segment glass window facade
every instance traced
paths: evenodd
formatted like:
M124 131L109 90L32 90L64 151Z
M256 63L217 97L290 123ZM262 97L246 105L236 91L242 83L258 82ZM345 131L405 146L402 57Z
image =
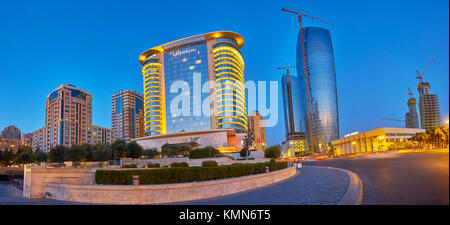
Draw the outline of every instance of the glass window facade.
M316 27L308 27L303 29L306 60L308 75L311 116L313 141L315 152L324 152L327 146L334 140L339 139L339 130L338 107L335 67L333 49L330 33L328 30ZM297 72L300 82L304 85L299 85L301 100L301 110L305 123L305 127L308 143L309 140L306 92L304 82L304 71L301 40L299 33L297 45Z
M205 101L209 102L209 93L201 93L202 84L208 81L208 75L207 52L206 42L202 40L202 42L190 45L167 52L164 55L164 73L165 91L166 113L166 133L175 133L183 131L195 131L211 129L211 122L210 117L205 115L202 111L202 102ZM189 115L184 115L182 114L178 115L170 110L170 106L175 98L183 93L181 93L182 89L178 89L177 93L171 93L171 87L174 83L180 81L184 82L189 88L189 93L184 93L189 95ZM200 77L195 78L197 83L194 84L194 73ZM182 108L181 104L177 107ZM199 95L201 99L197 99Z

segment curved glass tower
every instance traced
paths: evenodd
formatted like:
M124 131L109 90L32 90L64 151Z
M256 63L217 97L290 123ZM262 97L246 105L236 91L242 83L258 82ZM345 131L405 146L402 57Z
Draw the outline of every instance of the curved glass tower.
M304 39L305 54L308 76L310 102L313 144L315 152L325 152L332 141L339 138L339 125L338 110L337 93L336 78L333 48L329 31L325 29L316 27L308 27L303 29ZM301 39L299 34L297 44L297 52L296 57L298 78L302 84L299 87L301 98L301 108L305 123L305 128L308 144L310 148L308 127L309 125L307 114L307 103L305 85Z
M139 58L139 62L143 65L142 69L144 90L144 128L146 135L153 135L226 128L234 129L238 132L247 132L247 117L244 80L244 61L239 49L244 45L244 39L237 33L226 31L218 31L177 40L152 48L142 53ZM182 105L183 113L173 109L178 108ZM176 103L183 98L182 104ZM178 92L180 87L183 93Z

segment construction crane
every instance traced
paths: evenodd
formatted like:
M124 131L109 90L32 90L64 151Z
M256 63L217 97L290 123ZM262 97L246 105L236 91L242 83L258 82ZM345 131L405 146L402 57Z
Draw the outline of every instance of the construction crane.
M417 69L416 71L417 75L416 79L417 79L421 80L418 82L421 83L425 74L427 71L430 65L433 63L434 59L435 58L432 58L425 70L421 75L420 73Z
M301 43L303 64L304 76L306 93L307 105L308 128L309 138L311 151L311 155L314 155L314 145L313 140L311 112L310 101L309 85L308 80L308 70L306 60L306 54L304 46L304 41L302 23L302 16L305 16L315 20L317 20L330 25L334 27L334 25L321 19L314 17L301 13L299 8L297 11L288 10L283 8L282 7L282 11L295 14L298 16L298 20L300 29L300 33Z
M415 89L412 90L412 92L410 88L408 88L408 93L409 91L408 95L412 96L410 97L413 98L413 96Z
M291 106L292 106L292 93L291 88L290 77L289 68L297 68L294 66L289 66L287 63L286 67L277 67L278 70L285 69L286 69L287 81L288 101L288 105ZM289 119L291 131L290 129L289 133L290 131L293 135L294 131L295 133L293 115L293 111L292 107L288 107L290 119L290 121Z
M382 118L382 120L388 120L400 122L405 122L405 120L394 119L390 118Z

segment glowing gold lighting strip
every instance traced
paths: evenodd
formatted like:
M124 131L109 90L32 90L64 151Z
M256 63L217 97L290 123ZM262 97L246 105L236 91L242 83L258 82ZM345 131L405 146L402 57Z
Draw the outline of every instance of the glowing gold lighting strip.
M223 99L216 101L219 103L225 101L230 101L235 102L239 104L243 107L246 107L242 102L235 99Z
M225 83L218 83L216 84L216 88L218 88L220 86L230 85L234 86L238 88L243 92L244 92L244 89L240 86L235 83L227 82L223 82Z
M244 61L240 53L240 52L235 49L231 47L222 46L220 47L214 48L212 51L213 54L220 52L222 53L223 52L230 52L234 54L236 56L237 56L242 65L246 65L244 63ZM216 58L215 56L214 58Z
M229 78L224 75L231 75L238 79L240 82L244 83L243 79L241 79L243 78L233 73L229 72L220 72L222 73L217 73L216 76L216 78L220 76L222 76L224 78Z
M215 95L217 96L215 97L219 98L223 96L231 96L236 97L244 103L245 103L245 98L244 100L241 96L231 93L226 93L224 94Z
M143 82L144 90L144 118L145 116L144 128L145 132L160 134L165 131L163 125L164 119L162 114L163 107L161 103L163 101L161 100L160 72L161 63L149 63L144 65L142 69L143 76L144 78ZM150 130L148 131L146 130L153 127L161 128L157 130ZM153 112L160 112L154 116L149 114ZM147 101L151 98L160 98L157 100L153 100ZM159 95L148 95L152 93L159 93ZM155 125L147 125L151 123L159 123ZM156 105L152 105L151 103L159 103L161 104ZM147 110L147 109L156 108L153 110ZM154 81L147 82L150 80L156 80Z
M246 110L240 106L236 105L224 104L226 105L221 105L216 108L232 107L235 107L239 109L243 112L246 113Z
M232 113L237 113L241 114L244 118L248 118L245 116L245 114L235 110L225 110L217 112L217 115L229 112Z
M223 57L219 57L214 60L213 63L215 63L221 60L228 60L232 61L236 64L240 66L238 67L242 69L243 65L238 62L235 58L226 56L221 56Z
M215 70L215 72L217 72L221 70L231 70L237 74L241 76L243 76L243 72L242 74L239 70L237 70L233 67L217 67Z
M234 78L230 77L223 77L216 79L216 83L217 82L224 80L231 80L237 82L235 83L241 86L241 89L245 90L245 88L242 82Z
M245 66L242 56L239 51L232 47L224 46L213 48L212 52L214 59L214 69L216 80L216 88L217 108L225 109L225 107L231 107L232 109L217 112L217 121L227 118L231 120L230 122L221 122L216 124L220 127L225 124L234 124L238 125L235 129L245 130L240 127L247 128L245 95L244 77L243 72ZM235 93L218 93L226 91L230 91ZM232 116L225 114L227 113L232 113ZM231 99L225 97L227 96L232 96ZM243 117L233 116L237 114ZM224 83L220 83L220 81L225 81ZM231 102L231 104L227 104L226 102ZM221 86L225 87L220 88Z
M234 116L221 116L216 118L218 119L218 120L226 118L238 119L244 122L245 125L247 125L247 121L244 119L240 117Z
M215 91L218 93L222 91L230 90L231 91L235 91L235 92L240 94L240 95L244 96L246 95L239 90L234 88L222 88Z
M241 129L243 130L247 130L248 128L246 125L238 122L224 122L216 124L218 125L218 126L226 124L236 124L244 127L246 129Z
M221 62L214 65L216 68L216 71L220 69L216 67L218 67L218 66L225 65L231 65L234 70L235 68L239 71L236 72L241 75L243 74L243 71L242 71L240 66L239 66L233 62L223 61L225 62Z

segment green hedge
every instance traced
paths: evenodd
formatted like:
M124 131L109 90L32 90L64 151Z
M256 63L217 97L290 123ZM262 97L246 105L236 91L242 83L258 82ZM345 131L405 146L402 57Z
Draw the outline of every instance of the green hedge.
M197 159L204 158L215 157L216 155L220 155L220 151L213 147L207 146L209 147L195 149L190 151L189 159Z
M159 168L160 166L160 164L158 163L149 163L147 164L148 168Z
M137 165L135 164L131 164L127 165L122 165L121 168L137 168Z
M96 170L95 180L96 184L121 185L128 185L132 184L132 175L138 175L140 184L160 184L177 183L212 180L264 173L265 171L265 167L268 166L271 171L282 169L287 167L287 162L278 162L274 163L270 163L238 164L213 167L182 167L172 168L150 169L124 170Z
M202 167L213 167L218 166L218 163L215 161L203 161L202 163Z
M189 167L189 164L186 162L174 162L170 164L170 167Z

